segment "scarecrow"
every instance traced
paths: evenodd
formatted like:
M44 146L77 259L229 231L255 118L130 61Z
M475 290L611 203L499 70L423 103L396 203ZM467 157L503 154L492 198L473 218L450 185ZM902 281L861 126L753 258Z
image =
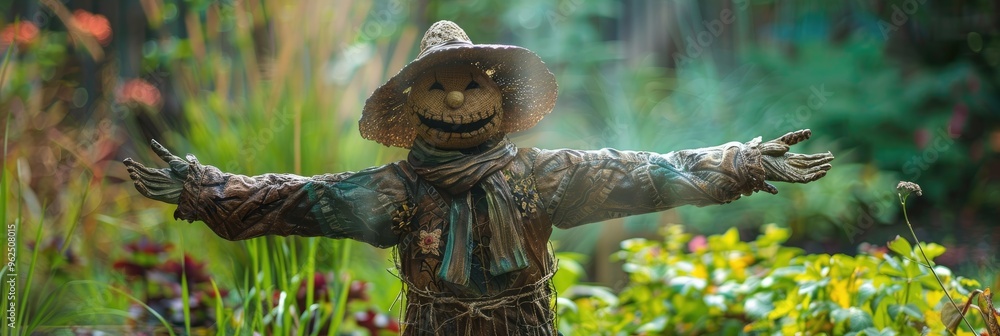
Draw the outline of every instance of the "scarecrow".
M700 206L728 203L758 191L778 193L768 181L807 183L823 177L830 168L831 153L805 155L788 152L790 146L810 137L809 130L794 131L772 141L731 142L718 146L662 154L611 149L593 150L518 148L507 139L509 133L529 129L553 109L558 91L555 78L536 54L518 46L473 44L457 24L443 20L432 25L421 41L419 56L374 92L366 102L360 121L361 136L384 145L409 148L408 159L360 171L305 177L287 174L267 174L251 177L222 172L216 167L200 164L194 156L176 157L153 140L152 148L169 166L152 169L128 158L124 162L139 192L146 197L177 205L175 218L203 222L224 239L239 240L268 235L296 235L354 239L382 248L395 247L397 267L406 289L405 334L491 334L556 335L550 280L557 268L547 242L554 227L565 229L624 216L660 211L688 204Z

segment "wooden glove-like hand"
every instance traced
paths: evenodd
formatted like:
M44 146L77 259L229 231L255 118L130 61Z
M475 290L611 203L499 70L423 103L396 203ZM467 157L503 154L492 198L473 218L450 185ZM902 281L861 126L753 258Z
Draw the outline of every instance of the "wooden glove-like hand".
M198 164L197 158L190 154L186 155L186 160L172 154L156 141L152 139L151 148L170 167L164 168L150 168L129 158L123 161L136 188L143 196L166 203L177 204L191 165Z
M765 180L770 181L798 183L807 183L823 178L832 167L829 163L835 158L831 153L808 154L788 153L789 147L806 140L812 135L810 129L806 129L788 133L776 139L762 143L760 147L763 158L762 162L766 173ZM776 195L777 190L774 186L768 183L765 191Z

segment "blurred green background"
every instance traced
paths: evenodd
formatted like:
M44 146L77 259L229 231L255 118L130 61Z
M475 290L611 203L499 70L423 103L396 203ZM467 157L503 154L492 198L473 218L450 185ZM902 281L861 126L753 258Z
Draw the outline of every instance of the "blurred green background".
M2 213L6 223L16 223L21 281L21 322L27 325L116 324L166 321L192 328L226 317L234 325L265 326L278 335L290 330L361 330L390 333L400 308L390 252L354 242L319 239L271 237L233 243L216 237L203 225L173 220L173 207L142 198L134 189L120 160L127 157L159 165L146 144L154 137L176 153L195 153L202 163L240 174L284 172L306 175L358 170L406 158L406 150L385 147L361 138L356 124L367 95L417 55L422 32L437 19L455 20L476 43L516 44L537 52L557 77L561 89L555 110L536 127L511 137L521 147L597 149L604 147L662 152L777 136L799 128L812 128L814 138L792 148L800 152L831 151L837 158L828 177L807 185L778 185L779 195L757 194L724 206L684 208L555 232L555 249L584 255L585 280L618 289L626 284L621 267L609 258L628 237L653 237L665 224L682 223L691 234L716 234L735 226L749 237L767 222L791 229L790 244L811 253L852 253L881 246L905 231L894 186L902 179L921 184L925 196L909 200L910 216L920 237L948 248L936 261L999 288L997 247L1000 237L1000 90L1000 1L585 1L581 0L423 1L142 0L138 1L0 0L0 51L4 52L0 99L4 136ZM320 323L316 316L335 316L353 314L343 325Z

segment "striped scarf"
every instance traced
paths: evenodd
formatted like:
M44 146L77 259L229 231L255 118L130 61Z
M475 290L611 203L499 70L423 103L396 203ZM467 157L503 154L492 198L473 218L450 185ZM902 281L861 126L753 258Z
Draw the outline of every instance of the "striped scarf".
M439 274L441 278L452 283L467 286L471 272L472 230L475 219L472 211L474 207L471 190L477 184L485 191L488 207L489 228L492 234L489 245L490 259L490 271L494 276L525 268L528 264L522 240L523 231L519 222L521 215L514 201L511 190L500 169L506 166L515 156L517 149L506 137L500 137L480 146L487 149L477 154L466 154L459 151L438 149L418 138L412 147L407 160L417 174L432 184L449 192L452 197L448 215L449 231L444 258Z

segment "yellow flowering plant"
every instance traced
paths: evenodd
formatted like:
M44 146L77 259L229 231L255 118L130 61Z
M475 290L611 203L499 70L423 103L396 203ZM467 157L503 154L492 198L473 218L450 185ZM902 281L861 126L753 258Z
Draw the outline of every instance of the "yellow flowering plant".
M614 257L622 261L630 280L628 285L616 295L606 289L581 285L569 286L557 301L560 313L559 328L566 335L616 334L707 334L730 335L750 334L875 335L970 334L966 328L954 328L958 321L953 315L942 320L942 312L952 308L941 286L923 260L918 247L899 237L887 244L887 249L867 249L854 256L842 254L806 254L803 250L783 245L790 236L789 230L770 224L762 227L760 235L754 241L744 242L735 228L703 239L684 232L681 225L666 226L662 231L663 240L633 239L622 241L622 249ZM934 265L934 269L948 293L957 301L964 302L981 286L978 281L954 275L946 266ZM945 247L932 243L920 243L921 247L930 261L944 253ZM983 319L968 313L969 322L979 331L985 328ZM574 262L561 259L560 265Z

